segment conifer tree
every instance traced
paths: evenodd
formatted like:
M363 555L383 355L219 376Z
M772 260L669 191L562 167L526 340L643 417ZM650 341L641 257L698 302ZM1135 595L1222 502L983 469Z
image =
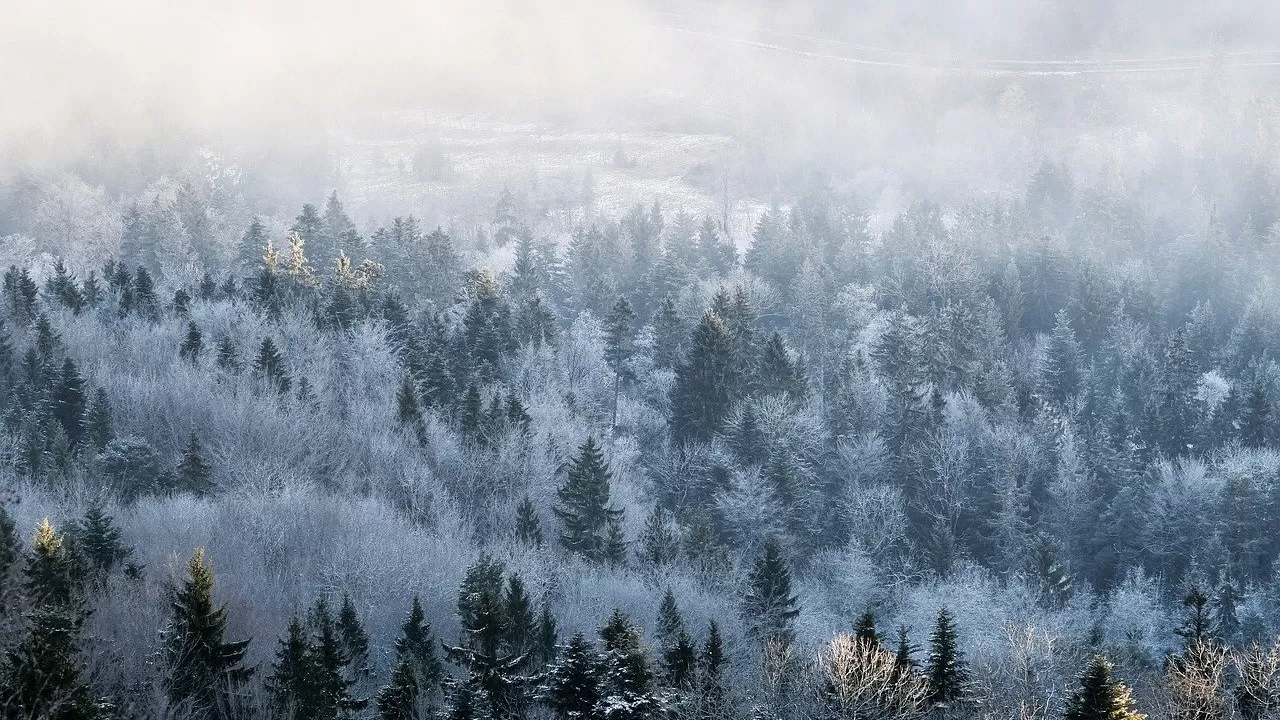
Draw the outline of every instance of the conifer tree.
M539 694L541 700L552 709L556 717L562 720L585 720L592 717L601 698L600 693L602 671L601 662L595 650L582 632L574 634L567 645L561 648L556 661L549 669Z
M959 646L953 617L947 608L943 607L940 611L930 641L930 648L925 674L929 682L930 692L930 701L935 704L953 705L964 700L967 693L968 675Z
M203 347L203 336L201 331L197 325L193 322L189 322L187 333L179 349L179 357L189 362L194 365L198 363L199 357Z
M545 665L555 660L558 641L557 625L548 601L544 600L541 606L537 632L536 665Z
M1046 345L1044 363L1041 370L1041 389L1047 397L1059 406L1064 406L1068 400L1076 394L1080 381L1081 348L1064 310L1060 310L1055 319L1055 325Z
M776 642L790 644L794 635L793 624L800 611L797 596L792 594L792 581L791 572L782 554L781 545L775 537L770 536L764 543L755 560L747 579L748 587L742 605L742 616L752 634L762 642Z
M319 720L332 720L351 717L353 713L363 708L368 702L353 695L354 682L347 671L348 660L343 651L343 645L336 622L326 602L321 597L310 611L307 622L312 634L309 653L311 658L309 683L316 705L307 716Z
M103 578L110 574L115 568L126 562L133 552L133 548L124 545L121 533L114 520L99 504L93 503L88 508L83 517L68 534L74 541L76 551L83 555L91 567Z
M639 558L641 562L654 568L661 568L675 561L679 555L679 538L665 510L655 502L646 521L640 544Z
M899 672L913 672L917 666L913 656L918 648L910 640L906 626L900 626L897 631L898 639L895 654L895 666Z
M84 436L87 399L85 386L86 382L80 374L75 362L68 356L64 360L53 399L53 411L72 448L78 446Z
M291 380L286 371L284 358L270 337L264 337L260 345L254 363L254 370L267 386L271 389L282 395L288 392L291 386Z
M693 333L687 356L677 369L675 383L671 391L671 427L673 439L680 441L706 440L719 431L727 415L738 383L737 366L733 350L733 340L723 320L713 312L707 312Z
M768 459L769 442L760 426L755 409L751 403L746 403L736 430L732 438L732 447L737 458L746 466L761 465Z
M214 489L213 476L213 469L210 463L206 458L204 448L197 435L193 432L189 436L188 441L183 450L181 460L177 469L179 487L185 491L200 496L207 495Z
M1102 657L1095 655L1080 678L1080 687L1067 698L1064 720L1142 720L1145 716L1135 711L1134 702L1128 688L1113 677L1111 664Z
M216 363L219 368L225 372L235 374L239 372L241 367L237 350L234 343L229 336L223 335L219 340L216 351Z
M166 675L164 682L171 712L180 712L199 720L230 720L237 717L240 688L252 677L253 669L243 664L250 640L225 641L227 615L225 607L215 607L213 597L214 575L202 549L197 549L188 565L188 574L172 600L172 617L166 633L164 657Z
M285 637L280 638L270 673L265 682L268 708L272 717L284 720L302 719L314 715L316 702L312 694L311 682L313 675L311 649L302 620L295 614L291 618Z
M262 252L268 241L265 227L258 217L254 217L238 244L236 258L236 266L239 271L247 273L259 269L262 264Z
M461 634L459 645L445 648L449 660L465 670L466 676L453 683L455 694L463 687L471 694L471 702L476 715L502 720L519 716L525 705L527 679L518 673L527 660L525 656L511 654L506 642L510 626L503 588L503 567L485 554L467 570L459 591L458 612Z
M691 638L686 629L671 588L667 586L659 607L656 632L655 634L662 664L664 677L667 686L680 689L692 689L696 675L697 654Z
M516 537L522 544L532 548L541 548L544 539L537 510L528 496L524 496L517 508L515 529Z
M623 381L632 379L633 374L628 365L634 351L635 330L634 326L636 315L626 297L620 297L606 316L604 325L605 335L605 359L614 374L614 385L611 427L616 428L619 397Z
M593 561L601 561L606 559L611 521L619 520L623 512L610 506L610 473L601 450L593 437L589 437L580 448L578 456L570 463L566 483L556 491L561 504L553 509L564 528L560 541L566 548Z
M379 717L383 720L430 720L434 718L440 680L443 672L435 650L436 643L425 617L419 600L415 596L408 619L403 626L401 636L396 642L394 663L390 683L379 692L377 702Z
M1258 378L1251 386L1246 397L1240 417L1238 431L1240 440L1247 448L1263 448L1271 437L1271 403L1265 385L1262 380Z
M425 437L426 429L422 412L418 400L416 385L411 375L407 373L402 378L400 386L396 396L397 412L397 422L403 427L412 431L421 442Z
M874 610L868 607L864 612L860 614L855 624L854 633L854 638L858 641L866 643L877 648L880 646L880 638L876 628L876 618Z
M525 590L523 581L517 573L513 573L509 576L505 596L505 613L507 621L505 643L510 654L514 656L524 656L527 664L535 651L537 623L530 600Z
M698 674L699 678L699 693L696 717L700 720L719 720L729 716L728 695L725 684L724 671L726 661L722 637L717 623L712 619L708 624L707 636L699 660Z
M16 531L16 525L3 502L0 502L0 615L4 614L14 590L14 585L16 565L22 554L22 546Z
M78 612L47 608L33 612L30 617L30 627L26 636L18 646L8 650L3 664L0 668L0 703L6 718L53 720L97 720L111 717L113 708L104 700L96 698L82 673L78 644L83 618Z
M142 318L154 322L159 319L159 301L156 295L154 282L147 268L139 266L134 275L132 292L133 306Z
M792 400L801 400L805 392L805 381L795 361L793 361L780 334L775 331L765 343L761 353L758 370L755 380L756 388L760 394L782 393Z
M663 300L653 321L655 333L654 352L653 362L656 367L663 369L675 368L682 361L685 332L677 312L675 300L668 294Z
M601 699L597 704L596 714L605 720L656 720L666 710L664 699L658 692L640 632L628 615L616 608L601 629L600 635L604 651Z
M1209 599L1198 587L1193 585L1183 599L1182 604L1186 609L1186 613L1183 623L1174 633L1183 638L1184 648L1188 650L1202 643L1210 642L1215 639L1215 630L1209 605Z
M25 565L24 591L33 605L65 610L79 603L81 579L77 560L64 535L59 535L46 517L37 527Z
M347 672L347 680L352 683L359 684L369 679L372 672L369 655L369 637L360 619L354 602L348 593L344 592L336 621L336 631L344 667Z

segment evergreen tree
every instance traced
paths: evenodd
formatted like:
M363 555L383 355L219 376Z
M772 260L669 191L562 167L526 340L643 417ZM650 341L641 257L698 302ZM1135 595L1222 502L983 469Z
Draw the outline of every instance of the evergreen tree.
M680 441L706 440L718 432L729 410L738 382L737 365L733 352L733 340L723 320L713 312L707 312L693 333L687 357L677 370L675 383L671 391L671 427L673 439Z
M181 459L177 471L179 487L185 491L200 496L207 495L214 489L213 476L213 469L210 463L206 458L204 450L197 435L193 432L189 437L186 445L183 450Z
M761 465L768 459L768 441L759 423L758 417L752 404L747 402L732 438L732 447L737 458L746 466Z
M155 292L154 282L147 268L140 266L135 270L132 292L133 306L142 318L154 322L158 320L160 308L158 299Z
M81 588L81 572L76 557L63 535L58 534L46 517L38 526L26 559L24 586L26 596L34 605L62 609L71 608L79 603Z
M526 495L517 507L515 531L517 539L523 544L532 548L540 548L543 543L543 536L538 513L531 500Z
M630 369L628 364L634 352L635 324L636 315L626 297L620 297L606 316L604 325L605 335L605 359L614 374L614 389L611 427L616 428L619 396L623 381L632 379L634 374Z
M931 703L950 706L963 701L967 696L968 674L958 644L954 620L948 609L944 607L940 611L930 641L930 648L925 674L929 682Z
M669 519L668 515L659 504L655 503L646 521L641 541L640 561L656 569L661 568L675 561L679 555L679 538Z
M527 679L518 673L527 660L526 656L510 654L506 641L510 627L503 587L503 567L485 554L467 570L460 588L457 606L461 633L459 645L445 648L450 661L464 669L467 675L454 683L455 693L464 687L470 694L475 715L502 720L519 716L525 705Z
M1059 311L1056 317L1054 327L1046 345L1044 363L1041 369L1041 388L1045 395L1059 406L1064 406L1076 393L1080 383L1080 367L1082 351L1065 311Z
M216 364L223 371L228 373L235 374L239 372L241 367L237 350L234 343L229 336L223 335L219 340L216 352Z
M558 641L557 625L548 602L544 600L540 610L537 633L536 665L545 665L555 660Z
M77 447L84 436L87 401L86 390L86 382L80 374L75 362L68 356L64 360L53 398L53 411L72 448Z
M425 440L426 427L421 409L418 400L416 385L412 376L406 373L402 378L400 386L396 396L397 412L397 421L401 427L411 430L420 441Z
M116 526L113 518L98 504L94 503L89 506L83 517L69 533L74 542L76 551L84 556L93 570L97 572L101 578L105 578L118 566L126 562L133 553L133 549L123 544L120 530Z
M729 716L728 695L725 683L725 670L726 660L722 637L717 623L712 619L708 624L707 636L699 660L699 697L696 717L700 720L718 720Z
M646 720L661 717L665 710L664 698L656 691L654 675L649 663L640 632L625 613L616 608L600 631L603 648L603 669L601 698L596 707L595 716L607 720Z
M653 362L656 367L664 369L674 368L680 363L683 356L684 337L686 332L678 315L674 299L668 294L663 300L654 320L655 337Z
M95 697L87 681L83 679L78 644L82 623L81 614L58 609L42 609L31 613L29 631L20 644L6 652L5 660L0 669L0 703L6 718L40 720L94 720L112 717L112 707L105 701Z
M270 673L265 683L267 694L267 704L271 717L289 720L312 717L316 710L317 701L313 694L311 684L313 676L311 649L302 620L295 614L291 619L285 637L280 639Z
M1182 604L1186 610L1186 615L1182 624L1174 633L1183 638L1185 650L1189 650L1200 644L1215 641L1216 634L1209 604L1209 599L1198 587L1193 585L1183 599Z
M1112 665L1102 657L1095 655L1080 679L1080 688L1067 699L1064 716L1065 720L1142 720L1145 716L1135 711L1134 702L1127 687L1112 677Z
M417 597L415 596L409 616L395 645L395 658L390 683L379 692L377 702L379 717L383 720L430 720L434 718L439 684L443 672L435 651L435 642Z
M203 347L203 336L201 331L197 325L193 322L189 322L187 333L179 349L179 357L189 362L194 365L198 363L199 357Z
M0 502L0 617L5 613L14 590L13 582L16 565L22 554L22 546L16 532L16 525L3 502Z
M775 331L764 345L756 378L756 386L760 394L782 393L794 400L800 400L805 392L805 380L796 363L792 360L780 334Z
M343 643L337 624L323 597L315 603L308 617L308 622L312 635L309 653L311 660L309 686L316 705L307 716L316 720L333 720L352 717L353 713L363 708L368 702L353 696L355 682L347 671L348 659L344 652Z
M573 636L568 644L560 649L557 660L549 669L539 694L542 701L549 706L559 720L587 720L595 717L594 712L601 698L600 691L602 671L601 662L595 650L582 633L578 632Z
M782 554L781 545L775 537L770 536L763 544L748 575L748 586L742 607L742 616L752 634L762 642L776 642L790 644L794 636L794 622L800 611L797 596L792 594L792 579L791 572Z
M214 575L202 549L197 549L188 565L188 576L175 594L172 603L172 617L166 633L164 659L166 673L165 682L170 711L200 720L229 720L238 716L239 690L251 677L253 670L243 664L250 640L225 641L227 616L225 607L216 608L213 599Z
M561 504L553 509L564 528L560 541L566 548L593 561L601 561L607 558L609 524L622 516L622 510L612 508L610 504L610 481L611 477L601 449L591 436L580 447L578 456L570 463L566 483L556 491Z
M622 525L620 518L614 517L608 521L608 530L606 535L604 551L604 559L612 567L621 567L626 564L628 543Z
M368 680L372 672L369 655L369 637L360 620L354 603L349 594L344 592L336 621L337 636L343 664L347 671L347 681L358 684Z
M916 665L913 656L918 648L910 640L906 626L900 626L897 631L898 637L898 641L895 653L895 666L900 673L910 672L914 672Z
M696 676L697 654L679 611L674 594L669 585L664 592L658 612L656 635L665 681L668 687L691 690Z
M263 249L267 244L266 228L258 217L254 217L238 243L236 257L236 268L243 273L248 273L259 269L262 264Z
M287 373L283 356L270 337L264 337L260 345L254 363L254 370L267 386L282 395L289 391L291 384L291 380Z
M878 648L880 644L880 638L876 628L876 618L874 610L869 607L858 617L854 630L854 636L856 640L863 642Z
M534 653L536 643L537 623L530 600L525 590L523 581L515 572L508 579L505 597L505 614L507 622L505 642L508 652L513 656L526 658L526 663L530 662Z
M1271 403L1264 383L1259 379L1253 383L1246 397L1240 417L1238 431L1240 440L1247 448L1263 448L1271 437Z

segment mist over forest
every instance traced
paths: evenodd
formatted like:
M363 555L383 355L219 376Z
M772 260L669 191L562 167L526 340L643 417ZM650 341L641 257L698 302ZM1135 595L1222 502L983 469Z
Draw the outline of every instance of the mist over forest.
M1280 6L1268 2L808 1L225 0L214 2L18 0L0 4L0 701L5 720L738 720L1280 720Z

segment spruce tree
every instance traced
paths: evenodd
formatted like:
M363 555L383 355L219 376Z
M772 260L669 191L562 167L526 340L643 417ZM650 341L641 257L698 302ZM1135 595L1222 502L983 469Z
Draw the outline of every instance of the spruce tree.
M794 635L794 622L800 611L797 596L792 594L792 579L791 572L782 554L781 544L771 535L764 543L755 560L747 579L748 587L742 605L742 616L752 635L762 642L779 642L790 645Z
M512 656L525 658L527 665L532 656L536 642L537 622L530 600L525 590L523 581L518 574L513 573L509 577L505 595L506 635L504 641L508 651Z
M549 602L544 600L542 604L538 622L536 656L536 665L545 665L555 660L558 640L557 624L551 611Z
M733 340L723 320L713 312L708 311L693 333L687 356L677 369L675 383L671 391L671 428L673 440L681 441L705 441L719 431L732 403L739 380Z
M100 578L105 578L117 567L125 563L133 553L134 549L123 544L121 532L116 526L113 518L97 503L92 503L82 518L68 534L74 541L75 548L88 562L91 568L97 572Z
M106 701L95 697L87 681L83 678L78 644L83 618L78 612L47 608L32 612L29 619L30 628L21 643L8 651L0 671L0 703L6 718L40 720L97 720L112 717L112 708Z
M139 266L135 272L132 291L133 306L142 318L154 322L158 320L160 311L159 302L155 292L154 282L147 268Z
M4 614L10 602L15 589L14 585L16 565L22 554L22 545L17 535L16 526L4 503L0 501L0 615Z
M302 620L295 614L291 618L285 637L280 638L270 673L264 684L267 694L267 705L271 717L285 719L298 719L310 717L315 713L316 700L312 693L311 682L313 675L311 649Z
M918 648L910 640L906 626L900 626L897 631L898 639L895 654L895 666L900 673L913 672L916 667L916 663L913 657Z
M697 654L693 642L686 629L671 588L667 586L659 607L656 631L655 635L662 664L664 679L668 687L680 689L692 689L696 675Z
M1068 697L1064 714L1064 720L1143 720L1144 716L1134 710L1134 702L1128 688L1113 677L1111 664L1103 657L1095 655L1080 678L1080 687Z
M761 353L754 384L759 394L763 395L781 393L793 400L800 401L805 393L805 381L795 361L793 361L780 334L775 331L765 343Z
M654 319L655 340L653 361L655 366L662 369L673 369L680 363L683 356L684 334L685 330L678 315L674 299L669 295L664 298Z
M1254 448L1263 448L1271 437L1271 403L1264 382L1259 378L1250 387L1240 416L1238 433L1240 440L1245 447Z
M26 596L33 605L51 607L57 609L67 609L79 604L83 578L77 557L63 535L57 533L47 517L37 527L25 565L24 589Z
M243 665L250 640L225 641L227 615L225 607L215 607L213 597L214 575L202 549L197 549L188 565L188 576L174 595L171 620L166 633L164 659L166 675L164 682L170 710L198 720L230 720L238 716L240 688L252 677L253 669Z
M203 336L201 330L193 321L188 323L188 328L187 333L179 349L179 357L194 365L198 364L200 354L203 347Z
M402 628L402 633L395 646L395 659L389 684L380 691L377 698L377 709L381 720L432 720L435 716L438 688L443 671L435 650L436 642L426 621L419 599L415 596L408 618Z
M616 429L619 397L623 381L632 379L633 374L628 364L634 352L635 324L636 314L625 297L620 297L606 316L604 325L605 335L605 359L614 375L614 382L611 426Z
M532 548L540 548L544 540L539 518L537 511L529 497L525 496L517 507L515 530L517 540L526 546Z
M953 617L947 608L943 607L940 611L930 641L930 648L925 673L930 689L930 701L935 704L953 705L964 700L966 696L968 683L967 670L960 651Z
M263 337L254 361L254 369L262 381L271 389L282 395L288 392L292 383L286 369L284 357L269 337Z
M642 563L656 569L664 567L679 558L679 538L669 519L668 514L655 502L646 521L640 544L639 556Z
M578 456L570 463L566 483L556 491L561 504L553 509L563 526L561 543L569 550L597 562L606 559L610 523L621 517L623 511L610 506L610 484L611 474L604 459L603 453L593 437L589 437L580 448Z
M95 392L86 412L84 424L86 440L94 451L100 452L115 438L110 401L104 388L98 387Z
M344 592L336 621L336 628L343 664L346 669L348 681L359 684L368 680L372 672L369 654L369 637L361 622L354 602L348 593Z
M880 645L880 638L876 628L876 618L874 610L868 607L864 612L860 614L854 628L854 636L856 640L869 644L870 646L878 648Z
M234 343L229 336L223 335L219 339L216 351L216 363L219 368L225 372L232 374L238 373L241 368L237 349Z
M659 718L665 710L664 700L657 691L654 674L649 662L640 632L626 613L616 608L600 631L603 648L603 677L601 699L597 705L596 714L606 720L647 720Z
M61 426L72 448L78 446L85 434L85 418L87 405L86 382L80 374L75 362L68 356L64 360L53 397L53 414Z
M402 377L400 387L396 394L397 414L397 421L401 426L413 432L420 442L425 438L426 429L422 412L418 400L416 385L412 376L407 373Z
M717 623L712 619L708 624L707 636L699 660L699 692L696 718L700 720L720 720L729 716L728 695L725 683L725 670L726 660L722 637Z
M574 634L567 645L561 648L556 661L549 669L539 694L540 699L551 708L556 717L562 720L585 720L592 717L601 698L600 693L602 671L601 662L593 646L579 631Z
M189 435L188 441L183 450L181 459L177 469L178 483L181 490L200 496L206 495L212 492L214 488L212 466L205 456L204 448L195 432Z
M1209 604L1209 598L1194 584L1183 599L1182 604L1186 610L1183 624L1174 632L1183 639L1185 650L1190 650L1199 644L1214 641L1216 634Z
M308 716L317 720L336 720L350 717L367 704L365 700L355 697L353 693L355 682L347 671L348 659L343 650L343 645L336 622L326 602L322 598L316 602L308 616L308 625L311 630L311 676L310 683L318 704Z

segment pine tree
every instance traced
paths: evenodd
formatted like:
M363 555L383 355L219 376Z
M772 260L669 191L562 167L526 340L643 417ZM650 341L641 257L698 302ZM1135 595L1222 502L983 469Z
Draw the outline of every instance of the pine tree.
M1271 403L1264 382L1259 378L1252 385L1246 397L1243 409L1240 416L1238 433L1241 441L1247 448L1262 448L1267 444L1271 436Z
M182 452L182 457L177 470L179 487L185 491L200 496L207 495L214 489L213 476L213 469L210 463L206 458L203 447L197 435L193 432L189 437L187 443Z
M622 510L612 508L610 504L610 474L601 449L592 437L587 438L569 468L566 483L556 491L561 504L553 509L564 528L560 541L566 548L593 561L605 561L611 522L621 518Z
M517 540L529 548L541 548L544 539L537 510L528 496L525 496L517 507L515 530Z
M263 249L268 243L265 227L258 217L254 217L238 244L236 258L236 268L241 272L246 273L254 271L261 267Z
M47 518L38 525L25 565L24 591L33 605L62 609L70 608L79 603L82 579L76 557L66 541L65 536L58 534Z
M627 615L616 608L601 629L600 635L604 650L602 693L594 713L604 720L645 720L660 717L665 709L663 699L656 691L654 674L649 664L640 632Z
M671 588L666 587L658 612L657 626L655 634L662 663L664 678L669 687L683 689L691 689L695 679L697 658L693 643L686 629Z
M966 697L968 681L967 670L958 646L956 631L953 617L947 608L943 607L940 611L930 641L930 649L925 674L929 682L930 692L930 701L935 704L945 704L949 706L963 701Z
M1080 688L1067 699L1064 716L1065 720L1143 720L1145 716L1135 711L1134 702L1128 688L1112 677L1112 665L1102 657L1095 655L1080 679Z
M85 387L87 383L80 374L75 362L68 356L64 360L53 398L53 411L72 448L77 447L84 436L87 400Z
M854 632L854 636L857 641L863 642L877 648L880 646L880 638L876 626L876 616L873 608L868 607L864 612L860 614L855 625Z
M732 438L732 447L737 458L746 466L761 465L768 459L768 440L760 426L756 411L751 403L747 402Z
M664 369L674 368L682 361L685 330L678 315L674 299L668 294L663 300L654 320L655 337L653 362L656 367Z
M270 337L264 337L260 345L254 363L254 370L267 386L282 395L288 392L292 383L286 371L284 358Z
M226 608L215 608L213 599L214 575L202 549L197 549L188 565L188 575L172 600L172 617L166 633L164 659L166 672L165 683L170 711L201 720L229 720L238 716L239 690L252 677L253 669L243 665L250 640L228 641L224 639L227 621Z
M633 374L628 365L634 352L635 324L636 315L626 297L620 297L606 316L604 325L605 335L605 359L614 374L614 389L611 427L616 428L619 397L623 381L632 379Z
M239 372L241 367L237 350L234 343L229 336L223 335L219 340L216 352L216 364L223 371L231 374L235 374Z
M696 718L700 720L719 720L729 716L728 695L725 683L725 670L726 660L722 637L717 623L712 619L708 624L707 636L699 660L699 692Z
M1041 389L1047 397L1061 407L1076 394L1080 383L1080 365L1082 352L1065 310L1059 310L1055 320L1055 325L1046 345L1044 362L1041 372Z
M1174 633L1183 638L1185 650L1189 650L1200 644L1215 641L1216 635L1209 605L1209 599L1198 587L1193 585L1183 599L1182 604L1186 610L1186 615L1182 624Z
M476 715L502 720L519 716L525 704L527 679L518 673L528 658L510 653L505 641L509 631L509 621L503 588L503 567L486 554L467 570L460 588L457 606L461 635L458 645L445 648L450 661L464 669L466 676L454 683L456 691L464 686L471 693Z
M5 662L0 667L0 703L6 718L24 718L46 720L97 720L111 717L113 708L103 700L95 698L87 681L83 679L78 644L82 621L80 614L58 609L41 609L30 614L30 629L21 644L6 652Z
M557 718L564 720L584 720L595 717L594 712L601 698L600 691L602 671L601 662L595 650L582 633L574 633L569 643L560 649L557 660L549 669L539 695L541 700L551 708Z
M203 336L201 331L197 325L193 322L189 322L186 336L179 349L179 357L189 362L193 365L197 365L203 346Z
M308 616L307 623L312 633L309 653L311 657L309 683L317 703L307 717L317 720L333 720L352 717L353 713L363 708L368 702L352 695L354 682L347 671L348 660L343 651L343 647L337 624L323 597L316 602Z
M508 579L505 597L505 613L507 622L505 643L510 654L517 657L523 656L528 664L534 652L536 641L537 623L530 600L525 590L523 580L515 572Z
M402 378L400 387L396 395L397 413L397 421L400 426L412 431L421 443L425 438L426 428L422 412L418 400L416 385L412 376L406 373Z
M655 503L646 521L641 541L640 561L653 568L661 568L675 561L679 555L679 538L669 519L668 515L659 504Z
M354 602L348 593L344 592L336 621L336 628L343 664L348 674L346 678L349 682L359 684L368 680L372 672L369 655L369 637L360 620Z
M794 636L794 622L800 611L797 596L792 594L792 581L791 572L782 554L781 545L775 537L770 536L764 543L748 576L748 586L742 607L742 616L752 634L762 642L776 642L790 644Z
M16 531L16 525L3 502L0 502L0 616L5 613L14 589L14 577L15 567L22 554L22 546Z
M443 672L435 650L436 644L417 597L415 596L409 616L395 645L395 662L389 684L378 693L377 704L379 716L383 720L430 720L434 718L439 684Z
M265 682L268 708L272 717L287 720L309 718L315 713L317 702L313 694L311 684L313 676L311 649L302 620L295 614L291 619L285 637L280 639L270 673Z
M793 400L801 400L805 392L805 381L796 363L792 359L780 334L775 331L763 347L755 382L756 387L760 395L782 393Z
M693 333L687 358L677 369L675 383L671 391L671 427L673 439L680 441L707 440L720 430L729 410L738 383L737 366L733 351L733 340L723 320L713 312L707 312Z
M93 569L104 579L118 566L126 562L133 552L133 548L124 545L120 530L116 526L113 518L98 504L94 503L89 506L83 517L68 534L74 541L76 551L83 555Z
M135 271L132 292L133 306L142 318L154 322L158 320L160 308L158 299L155 292L154 282L147 268L139 266Z
M604 559L611 567L618 568L626 565L629 542L626 538L620 517L610 518L608 523L604 549Z
M897 631L898 639L895 654L895 666L900 673L914 672L916 665L913 657L918 648L910 640L906 626L900 626Z

